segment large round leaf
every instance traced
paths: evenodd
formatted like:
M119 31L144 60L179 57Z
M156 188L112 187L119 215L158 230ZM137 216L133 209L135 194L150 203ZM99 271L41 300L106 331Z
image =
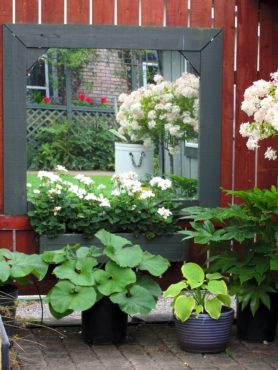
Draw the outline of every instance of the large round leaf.
M147 271L154 276L159 276L163 274L168 268L170 264L168 260L163 257L159 255L154 255L146 251L144 251L143 256L143 258L139 266L140 271L141 270L145 270Z
M32 270L31 273L40 280L42 280L45 276L48 270L48 264L42 260L42 255L32 254L33 255L28 255L29 265L32 266Z
M231 303L231 298L230 296L226 294L227 295L222 294L218 294L217 296L218 300L220 300L221 301L223 305L230 307Z
M113 294L110 298L112 302L118 304L122 311L130 315L140 314L145 315L149 313L156 305L156 301L153 297L149 291L142 287L137 285L134 285L127 291L119 293Z
M45 251L42 255L43 260L48 263L60 263L66 261L67 257L66 258L66 253L64 247L63 249L52 251Z
M110 261L105 265L105 270L98 270L94 272L94 277L97 284L97 288L102 295L109 296L112 294L117 292L121 292L125 289L127 285L134 283L136 280L136 275L132 269L128 268L124 268L117 266L114 262Z
M18 278L23 277L28 275L32 272L33 268L33 267L30 263L29 256L24 254L25 253L14 252L13 255L12 259L8 260L11 266L11 274L10 274L12 278Z
M205 276L203 269L198 265L190 262L183 265L181 270L183 275L188 281L188 282L192 289L199 287L203 284Z
M69 280L76 285L85 286L92 286L94 283L94 279L92 269L95 263L95 259L91 258L88 258L87 261L77 261L73 260L64 262L63 264L55 268L53 272L55 276L61 279ZM77 262L80 264L77 266Z
M104 249L104 254L119 265L119 266L124 267L134 267L138 265L141 261L143 256L143 252L140 246L139 245L135 245L133 246L122 248L117 248L113 246L109 246Z
M213 280L208 282L207 287L208 291L213 294L227 294L227 288L226 283L222 280L223 281Z
M161 289L158 283L155 281L150 277L146 275L142 275L137 278L136 286L137 285L138 285L142 287L151 293L151 295L157 298L161 295Z
M10 275L10 268L7 262L3 261L1 262L0 263L0 283L5 283L8 279Z
M130 245L131 243L130 241L124 238L113 234L103 229L102 229L95 234L95 237L99 239L105 246L112 246L116 248L121 248L126 245Z
M171 284L168 288L163 294L163 297L175 297L180 294L183 289L187 288L188 285L187 284L185 281L181 281L181 282L175 284Z
M194 309L196 305L196 303L193 297L184 295L182 295L176 298L174 305L174 311L175 315L179 320L184 321L188 320Z
M70 310L80 312L88 309L94 305L96 301L96 293L94 287L78 287L68 281L61 281L56 284L51 290L49 294L49 302L53 308L57 313L63 314L67 314Z
M218 319L219 318L221 314L221 311L222 303L215 297L211 299L207 299L205 302L205 309L208 314L214 319Z

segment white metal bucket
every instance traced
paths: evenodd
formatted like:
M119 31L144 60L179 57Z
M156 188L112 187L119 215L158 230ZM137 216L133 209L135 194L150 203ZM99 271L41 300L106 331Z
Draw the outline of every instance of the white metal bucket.
M131 171L137 173L139 179L145 179L147 173L153 175L153 165L154 147L148 148L143 145L139 144L133 144L115 143L115 174L119 174Z

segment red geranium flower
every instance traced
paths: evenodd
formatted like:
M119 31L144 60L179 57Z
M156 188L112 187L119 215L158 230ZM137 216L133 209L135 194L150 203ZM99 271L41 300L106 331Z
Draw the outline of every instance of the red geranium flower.
M103 97L101 99L101 104L106 104L107 102L107 98Z
M80 94L79 97L80 100L84 101L86 98L85 94Z
M42 102L47 103L47 104L51 102L51 98L47 96L43 98L42 101Z
M89 98L86 98L86 102L90 104L94 101L93 100L91 97L87 97Z

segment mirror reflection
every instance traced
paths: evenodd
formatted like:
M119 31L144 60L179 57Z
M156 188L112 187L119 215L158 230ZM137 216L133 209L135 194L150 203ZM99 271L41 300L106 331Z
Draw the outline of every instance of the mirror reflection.
M79 49L50 49L43 55L27 71L27 134L28 156L28 182L32 181L33 172L40 170L53 170L57 165L61 165L72 171L86 171L99 170L119 173L129 171L136 171L142 180L148 174L170 176L179 194L185 198L197 198L198 166L198 145L199 79L186 60L179 52L147 50ZM126 144L136 144L131 148ZM144 150L139 144L145 144Z

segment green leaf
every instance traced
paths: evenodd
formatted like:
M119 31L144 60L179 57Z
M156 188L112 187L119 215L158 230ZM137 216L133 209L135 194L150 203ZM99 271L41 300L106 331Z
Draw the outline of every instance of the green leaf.
M222 302L222 304L228 307L232 306L231 305L231 297L229 295L225 294L218 294L217 296L218 300Z
M223 281L213 280L208 282L207 287L208 291L213 294L227 294L227 288L226 283L222 280Z
M23 253L18 252L14 252L12 257L9 261L9 262L11 266L11 272L10 274L11 278L15 278L23 277L28 275L32 272L33 268L33 267L30 263L30 261L29 256Z
M56 312L50 303L49 304L49 310L52 316L59 320L60 319L73 313L73 310L68 310L62 313L60 313Z
M129 268L122 268L117 265L114 262L110 261L106 263L105 270L98 270L94 272L94 277L97 284L97 288L102 295L109 296L112 294L117 292L121 292L125 289L127 285L134 283L136 280L136 273Z
M77 261L72 260L64 262L62 265L56 267L53 271L56 277L62 280L69 280L76 285L85 286L92 286L94 283L94 277L92 272L92 268L95 264L95 259L92 258L87 260L84 264L77 267Z
M156 306L156 301L149 291L142 287L137 285L135 285L126 291L114 294L110 296L111 301L119 305L122 311L130 315L141 314L146 315Z
M5 283L8 279L10 275L10 268L7 262L3 261L1 262L0 263L0 281L1 283Z
M138 265L141 261L143 257L143 252L140 246L138 245L134 245L134 246L122 248L116 248L112 246L109 246L104 249L104 254L119 265L119 266L124 267L134 267Z
M42 280L45 276L48 270L48 264L42 260L42 255L33 254L27 256L27 260L29 261L29 265L32 267L32 271L31 272L37 279Z
M213 297L215 298L205 300L205 308L206 312L210 315L210 317L214 319L218 319L219 318L221 314L221 310L222 304L220 300L219 301L217 297Z
M164 298L171 297L175 297L181 293L183 289L186 289L188 285L187 284L185 281L181 281L181 282L175 284L171 284L165 292L164 290L163 296Z
M188 281L188 282L192 289L199 287L203 284L205 276L203 269L198 265L196 263L192 263L191 262L184 264L181 269L183 275Z
M62 250L50 251L45 251L42 255L43 260L47 263L55 263L57 264L66 261L67 257L66 256L65 249L60 249Z
M203 313L204 309L205 308L201 305L197 305L195 308L196 319L197 318L199 318L199 314L202 313Z
M274 271L278 271L278 259L276 260L271 260L270 263L270 269Z
M215 272L217 273L210 273L206 274L206 278L209 280L217 280L223 278L223 275L219 273Z
M143 258L138 268L141 270L145 270L147 271L154 276L160 276L167 270L170 265L168 260L163 257L159 255L154 255L146 251L145 250L143 254Z
M99 230L95 235L96 238L100 240L103 244L105 246L112 246L115 248L122 248L123 246L132 244L130 241L124 238L117 235L115 235L103 229L101 230Z
M94 287L78 287L68 281L60 281L53 287L49 293L49 302L54 310L58 313L65 315L70 311L83 311L88 309L94 305L96 301L96 293Z
M184 321L188 320L192 313L192 312L196 306L196 303L193 297L189 296L181 295L175 300L174 307L174 312L176 317L180 320L184 322Z
M158 283L149 276L147 275L142 275L137 278L136 286L137 285L138 285L150 292L153 297L158 298L161 294L161 289Z

